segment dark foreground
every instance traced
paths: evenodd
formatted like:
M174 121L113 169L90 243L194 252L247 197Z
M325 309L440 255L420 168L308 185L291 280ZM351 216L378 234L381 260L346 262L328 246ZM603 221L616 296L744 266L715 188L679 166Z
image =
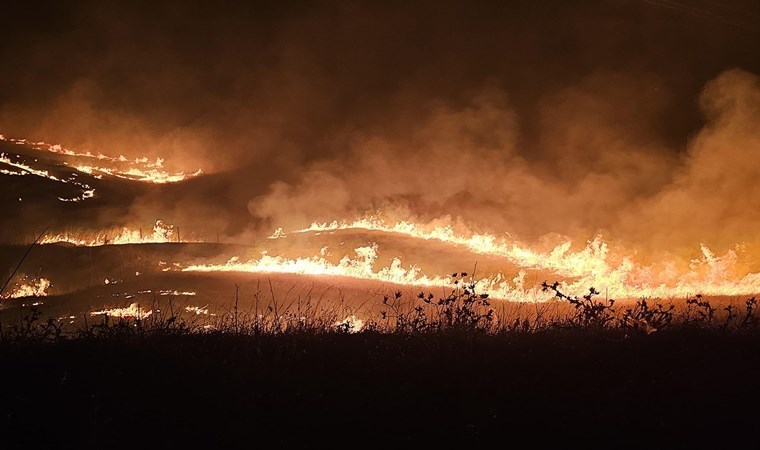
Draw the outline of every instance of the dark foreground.
M676 330L630 337L559 331L507 336L408 336L371 334L282 335L278 336L191 335L72 340L54 344L17 343L0 345L0 448L39 448L48 442L52 448L176 447L195 448L355 448L378 447L399 448L445 446L516 448L554 447L651 448L696 448L757 447L760 439L756 433L760 412L760 336L697 330Z

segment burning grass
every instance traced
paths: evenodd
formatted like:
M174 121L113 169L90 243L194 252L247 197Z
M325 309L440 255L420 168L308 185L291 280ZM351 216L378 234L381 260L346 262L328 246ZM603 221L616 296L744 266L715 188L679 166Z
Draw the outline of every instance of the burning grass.
M548 302L518 303L492 300L488 293L480 291L474 278L463 271L450 276L451 288L440 295L422 291L414 297L397 291L384 295L381 302L366 301L358 305L345 303L339 289L337 299L325 299L325 292L315 298L310 290L305 297L278 299L271 283L262 287L260 281L252 293L243 295L236 286L233 304L227 306L191 305L186 302L191 296L173 292L156 291L148 305L134 302L124 307L109 307L89 312L81 317L67 316L43 321L36 304L21 301L17 303L19 321L0 324L0 340L11 342L30 339L43 341L79 338L111 337L120 335L189 334L280 335L305 334L348 334L363 333L411 335L468 334L499 335L532 334L566 330L578 330L625 338L633 335L692 329L717 330L726 333L745 333L760 330L760 317L755 296L742 301L711 301L700 294L678 302L644 298L619 302L603 296L593 287L580 297L564 293L559 282L541 284L544 291L553 295L554 299Z
M158 157L153 161L145 157L129 159L122 155L115 157L105 155L101 153L79 152L65 148L58 144L50 144L43 142L31 142L25 139L7 138L0 133L0 141L6 141L21 146L28 147L41 152L46 151L63 159L58 165L74 167L78 172L93 175L97 178L101 178L105 175L137 182L159 184L174 183L198 176L204 172L200 169L190 175L183 172L170 173L164 169L164 159ZM36 170L28 166L15 164L4 155L0 157L0 162L20 168L25 172L51 179L55 181L72 182L59 180L45 172Z

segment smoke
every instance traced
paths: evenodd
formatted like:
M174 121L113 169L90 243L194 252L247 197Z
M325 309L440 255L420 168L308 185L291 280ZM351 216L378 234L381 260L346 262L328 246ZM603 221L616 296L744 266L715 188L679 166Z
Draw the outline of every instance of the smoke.
M169 168L191 171L201 168L211 175L177 187L148 192L130 203L126 215L146 221L167 214L182 224L210 224L230 235L302 227L316 220L350 219L375 210L389 219L430 221L535 240L554 232L585 241L599 232L611 239L650 248L678 249L703 243L726 248L738 242L752 242L758 207L756 156L759 146L758 30L751 4L699 2L697 16L643 2L621 0L602 5L591 2L512 2L502 5L472 5L465 2L365 3L219 3L171 2L139 5L84 2L37 11L22 2L5 2L2 14L14 20L3 29L0 57L14 68L0 73L0 131L9 136L26 137L104 153L166 158Z
M733 68L723 73L706 85L700 96L700 104L708 122L690 142L681 163L674 168L676 175L671 183L635 208L625 211L624 230L639 239L645 239L655 245L686 245L690 242L699 241L721 248L744 242L757 244L756 226L758 222L760 201L758 182L760 171L757 162L760 155L760 131L757 126L760 121L760 80L757 75Z
M663 103L656 84L618 74L595 74L579 84L548 96L541 102L540 157L526 158L519 149L520 123L504 92L489 88L474 95L468 105L458 108L446 105L431 105L426 116L382 136L354 135L351 153L341 158L315 162L293 183L275 182L266 195L253 199L248 206L253 215L270 218L272 225L294 228L313 221L356 216L376 209L395 219L429 220L443 216L463 220L473 228L495 232L506 231L531 240L555 231L583 239L600 232L614 239L661 248L696 247L700 242L721 248L756 239L754 231L758 220L757 159L760 148L760 86L757 75L732 68L708 83L699 97L707 122L682 150L669 148L658 138L651 125Z

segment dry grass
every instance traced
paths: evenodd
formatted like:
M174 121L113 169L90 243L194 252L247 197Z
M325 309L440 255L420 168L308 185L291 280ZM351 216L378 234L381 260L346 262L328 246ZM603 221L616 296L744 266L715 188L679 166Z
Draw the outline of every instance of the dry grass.
M558 283L543 283L543 289L555 293L555 300L542 303L492 303L487 293L478 292L476 281L464 273L454 273L452 277L452 289L440 296L424 292L414 296L406 296L400 291L384 296L381 305L348 306L344 301L326 301L324 295L277 299L271 285L258 286L251 296L242 300L237 285L233 305L210 313L197 314L184 308L174 297L153 296L153 302L142 317L111 317L103 315L96 318L85 316L73 326L51 318L43 318L41 312L33 307L21 314L16 322L0 325L0 342L34 341L55 342L68 339L111 338L129 336L206 334L263 335L380 333L385 334L473 334L508 335L570 329L615 335L649 334L670 329L707 329L730 333L739 333L757 329L760 325L755 297L747 299L740 305L715 306L701 295L686 299L681 305L656 299L643 299L623 305L611 299L601 299L599 291L593 288L580 297L562 293Z

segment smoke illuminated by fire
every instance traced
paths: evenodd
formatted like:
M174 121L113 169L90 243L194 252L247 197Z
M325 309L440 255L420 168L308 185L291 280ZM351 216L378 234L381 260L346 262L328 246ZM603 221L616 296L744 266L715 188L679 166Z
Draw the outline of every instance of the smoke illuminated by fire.
M679 19L644 2L621 5L514 5L480 11L467 5L442 8L431 17L428 5L414 6L405 15L379 1L376 6L286 8L271 17L238 10L246 25L236 28L229 20L199 20L215 38L194 46L192 36L174 41L149 13L124 14L126 26L115 30L84 6L82 18L107 45L109 58L100 58L87 33L40 37L67 70L43 70L46 53L19 40L18 58L47 76L27 82L18 71L4 71L7 101L0 108L0 118L8 133L70 143L81 150L1 135L0 176L10 187L6 201L16 209L3 220L30 236L35 229L51 226L40 242L90 246L215 241L205 246L162 246L160 255L141 253L127 273L144 273L135 283L194 272L279 273L431 288L451 285L450 272L468 270L479 257L478 288L497 298L519 301L546 300L540 281L561 281L563 292L580 293L593 286L611 297L683 297L689 295L748 295L760 293L759 237L760 82L756 40L735 30L706 29L686 17ZM57 210L33 202L49 185L66 189L50 198ZM144 53L129 30L164 44ZM94 280L129 278L116 270L90 277ZM177 227L158 221L152 229L137 228L157 217L167 218ZM237 45L247 45L257 57L241 58ZM201 231L202 239L179 233L179 227ZM210 15L220 19L232 14L227 6ZM30 91L15 96L13 86ZM85 56L71 59L73 48Z

